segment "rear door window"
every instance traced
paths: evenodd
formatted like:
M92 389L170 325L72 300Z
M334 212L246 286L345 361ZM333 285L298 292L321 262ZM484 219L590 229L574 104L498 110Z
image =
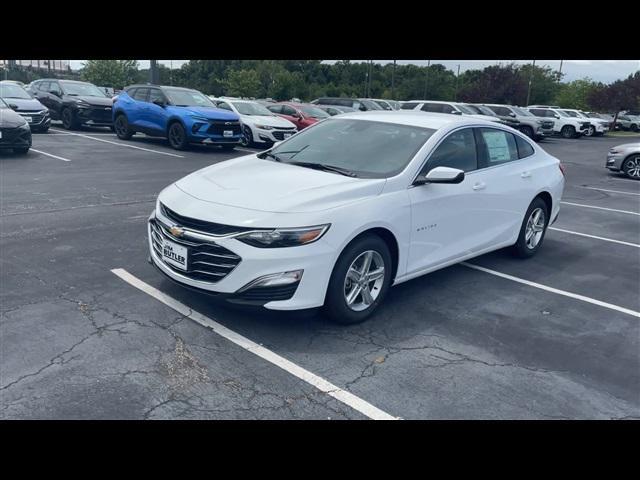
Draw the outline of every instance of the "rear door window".
M525 158L534 154L535 150L534 149L529 142L525 140L521 137L516 135L515 137L518 153L518 158Z
M483 151L480 163L482 168L490 167L510 162L519 159L518 151L515 136L509 132L501 130L489 128L479 128L476 130L480 133L481 147Z

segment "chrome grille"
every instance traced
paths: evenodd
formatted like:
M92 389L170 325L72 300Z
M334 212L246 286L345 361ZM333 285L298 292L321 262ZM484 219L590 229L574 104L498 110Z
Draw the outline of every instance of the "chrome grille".
M174 236L155 220L150 220L150 236L155 255L164 265L173 271L191 279L211 283L215 283L221 280L234 270L242 259L231 251L215 243L203 242L197 242L180 238ZM188 248L188 263L186 271L177 268L162 260L162 246L164 238Z

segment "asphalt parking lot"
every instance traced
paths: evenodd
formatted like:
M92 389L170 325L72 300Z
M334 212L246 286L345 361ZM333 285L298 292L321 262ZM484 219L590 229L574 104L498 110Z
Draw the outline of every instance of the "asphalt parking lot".
M161 189L186 174L210 164L246 154L202 147L183 152L172 151L163 140L137 137L126 143L104 128L69 133L54 125L48 134L34 134L33 149L25 157L0 152L0 410L2 419L345 419L376 418L433 419L607 419L640 418L640 183L611 173L603 167L608 148L632 139L611 138L547 139L541 145L567 166L567 185L559 218L547 234L544 247L536 257L522 262L502 250L394 287L376 315L361 325L346 327L331 324L319 315L280 314L231 308L169 282L147 263L146 220Z

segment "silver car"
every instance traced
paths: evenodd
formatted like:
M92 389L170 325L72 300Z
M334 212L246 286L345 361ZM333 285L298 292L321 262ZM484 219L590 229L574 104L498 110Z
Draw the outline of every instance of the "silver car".
M637 180L640 180L640 142L623 144L610 149L607 155L606 168L612 171L621 172L630 178Z

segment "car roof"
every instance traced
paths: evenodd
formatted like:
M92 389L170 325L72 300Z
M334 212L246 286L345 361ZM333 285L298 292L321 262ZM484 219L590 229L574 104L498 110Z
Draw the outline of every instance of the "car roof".
M458 126L483 124L494 127L498 126L495 122L448 114L427 112L412 110L402 110L390 111L383 110L379 111L367 111L341 114L341 118L346 119L352 119L376 121L434 129L439 129L446 126Z

